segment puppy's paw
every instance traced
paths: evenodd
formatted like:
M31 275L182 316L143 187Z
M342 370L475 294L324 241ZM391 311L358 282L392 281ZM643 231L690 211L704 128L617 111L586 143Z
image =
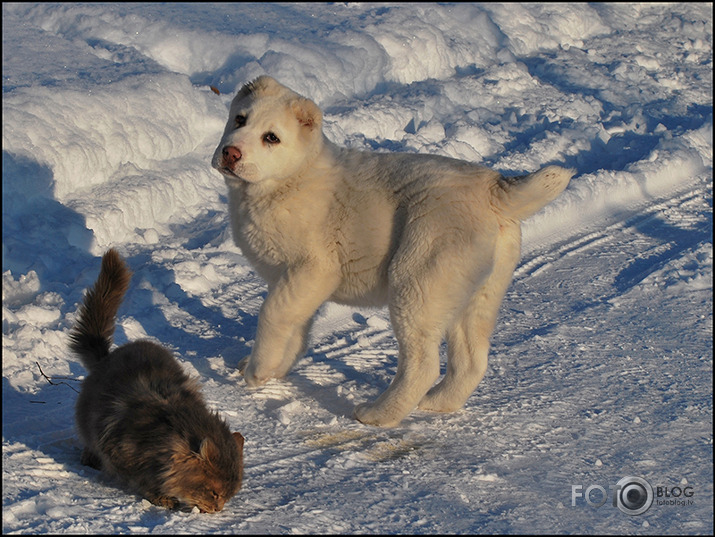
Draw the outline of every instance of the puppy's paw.
M244 379L249 387L258 387L266 383L271 377L271 376L260 372L254 361L249 358L246 359L246 364L243 370Z
M246 383L249 387L259 387L265 384L269 379L269 377L262 378L252 374L246 372L244 375L244 379Z
M428 391L418 404L420 410L443 413L454 412L461 409L467 400L464 396L464 392L460 393L449 389L446 384L441 383Z
M441 397L432 397L428 394L419 402L418 407L420 410L443 413L453 412L460 409L461 405L458 404Z
M369 403L363 403L356 406L353 413L353 417L362 423L369 425L373 425L381 427L392 427L398 425L403 417L395 418L386 413L381 411L376 405Z

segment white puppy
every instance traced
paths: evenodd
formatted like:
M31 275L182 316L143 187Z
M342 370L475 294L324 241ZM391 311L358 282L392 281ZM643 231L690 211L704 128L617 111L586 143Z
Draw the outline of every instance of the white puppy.
M520 221L539 210L564 190L574 172L553 165L526 176L509 178L475 164L438 156L406 153L386 154L351 150L334 145L322 134L322 114L316 104L264 75L243 87L232 101L228 122L211 164L222 173L229 188L229 205L234 241L268 284L268 294L260 312L254 348L243 365L245 381L252 387L286 375L304 350L314 313L326 301L362 306L389 304L392 326L399 343L398 372L388 388L375 402L358 405L353 415L363 423L394 427L415 408L444 412L460 409L485 374L489 342L500 305L520 255ZM439 383L439 347L445 336L448 343L448 362L445 377Z

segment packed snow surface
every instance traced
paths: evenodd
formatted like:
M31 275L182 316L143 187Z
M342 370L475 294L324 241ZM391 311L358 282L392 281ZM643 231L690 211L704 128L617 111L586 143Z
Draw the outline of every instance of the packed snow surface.
M3 3L3 240L3 533L534 533L713 534L712 337L712 3L270 4L13 4ZM250 350L266 288L230 238L224 181L209 165L233 94L243 83L266 73L318 103L325 112L325 134L338 144L370 150L432 153L480 162L512 176L555 163L578 170L566 192L523 225L523 257L501 309L486 376L462 411L443 415L415 412L393 430L365 426L351 419L352 407L384 391L396 369L397 348L386 309L363 310L327 304L319 310L309 350L286 379L248 390L235 366ZM206 400L246 437L244 486L221 513L171 512L152 505L102 473L82 466L72 411L85 370L67 350L67 335L84 291L97 277L101 253L116 246L135 273L120 313L115 343L146 337L169 346L186 369L201 380ZM633 517L612 505L613 486L629 475L647 480L655 498L649 511Z

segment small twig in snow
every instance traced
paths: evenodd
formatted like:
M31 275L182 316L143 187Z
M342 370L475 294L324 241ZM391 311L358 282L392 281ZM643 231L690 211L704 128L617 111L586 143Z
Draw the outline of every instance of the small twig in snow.
M79 391L69 384L65 382L53 382L51 378L46 375L42 370L40 365L39 362L36 362L42 376L48 381L50 385L57 385L62 384L66 385L72 389L77 393L79 393ZM65 377L57 377L59 378L67 380L78 381L77 379L73 379Z

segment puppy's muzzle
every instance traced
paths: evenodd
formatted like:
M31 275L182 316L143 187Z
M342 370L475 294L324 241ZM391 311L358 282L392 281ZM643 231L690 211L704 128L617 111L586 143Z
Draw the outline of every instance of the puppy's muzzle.
M242 155L241 151L237 147L233 146L227 146L223 148L222 153L223 158L222 161L222 166L230 169L241 159Z

